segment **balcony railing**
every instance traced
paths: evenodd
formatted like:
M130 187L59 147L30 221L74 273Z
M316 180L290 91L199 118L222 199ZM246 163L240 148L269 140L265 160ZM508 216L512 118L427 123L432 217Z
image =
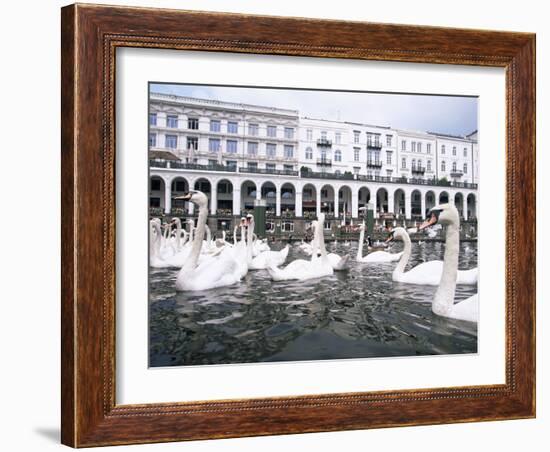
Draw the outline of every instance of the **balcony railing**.
M311 179L354 180L369 182L376 182L417 185L440 186L471 189L477 189L479 184L465 182L453 181L432 178L428 179L411 177L412 178L402 177L380 176L351 174L351 172L339 173L318 172L301 170L300 172L292 170L279 170L264 168L254 168L242 167L238 168L232 165L211 164L205 165L172 161L150 160L150 167L157 168L198 170L207 171L218 171L248 173L278 175L289 176L306 178ZM331 166L331 161L326 159L319 159L324 165Z
M372 149L381 149L382 147L382 143L380 142L367 142L367 148Z
M202 165L193 163L175 162L169 162L169 168L178 169L202 170L209 171L217 171L232 172L236 172L237 170L236 166L230 165L214 164Z
M462 177L464 173L462 172L464 171L456 170L452 170L450 173L451 177Z
M425 173L426 169L425 167L415 166L414 166L411 168L412 174L421 174L423 175Z
M297 176L299 175L298 171L290 170L279 170L267 168L242 167L240 167L238 172L245 173L265 174L276 175Z
M367 163L367 167L377 168L381 168L383 164L382 165L382 161L378 160L368 160Z
M332 145L332 141L325 138L319 138L317 141L317 146L322 147L331 147Z
M317 159L317 165L320 166L332 166L332 160L330 159L324 158L320 158L322 159Z

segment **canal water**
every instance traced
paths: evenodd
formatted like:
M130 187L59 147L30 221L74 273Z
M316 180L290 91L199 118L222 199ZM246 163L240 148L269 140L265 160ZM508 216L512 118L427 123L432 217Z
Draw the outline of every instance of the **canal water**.
M333 276L307 281L272 282L267 271L252 271L239 283L232 286L200 292L176 292L174 288L177 270L150 269L149 328L149 363L151 367L357 358L477 353L477 328L475 324L438 317L431 312L431 303L436 287L395 283L390 279L395 263L381 264L360 264L351 259L350 271L336 272ZM422 246L413 242L413 253L407 269L421 262L443 258L444 243L425 242ZM459 269L477 267L477 242L461 243ZM355 256L356 244L327 244L328 251ZM477 286L457 286L456 301L462 300L476 293ZM297 258L307 258L296 246L292 246L286 263ZM402 251L402 243L394 243L390 252ZM275 244L271 249L280 249L283 244Z

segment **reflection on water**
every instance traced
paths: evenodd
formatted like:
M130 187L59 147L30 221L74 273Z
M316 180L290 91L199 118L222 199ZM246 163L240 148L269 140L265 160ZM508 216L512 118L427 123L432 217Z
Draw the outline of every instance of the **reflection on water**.
M272 282L266 271L249 272L245 279L236 285L202 292L175 292L174 287L177 270L151 269L149 315L150 366L165 366L377 357L466 353L477 353L477 328L474 324L437 317L431 311L431 303L436 287L394 283L390 277L395 264L360 264L353 261L348 272L336 272L333 276L307 281ZM412 265L429 260L443 258L444 245L440 243L426 243L419 245L413 243ZM477 267L477 243L462 243L459 268ZM456 301L461 300L477 293L477 286L457 286ZM355 255L356 247L339 244L328 244L329 252ZM296 247L292 247L287 261L305 257ZM391 252L401 251L402 243L395 243Z

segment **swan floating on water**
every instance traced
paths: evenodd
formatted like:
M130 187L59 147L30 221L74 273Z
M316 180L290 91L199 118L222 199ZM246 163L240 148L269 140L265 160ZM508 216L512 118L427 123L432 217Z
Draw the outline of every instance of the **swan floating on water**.
M280 251L271 251L268 245L264 243L267 249L264 247L254 258L253 249L254 245L253 238L253 233L255 225L254 215L248 214L246 220L248 229L247 240L247 261L249 270L260 270L267 269L269 265L279 266L284 264L288 255L290 246L288 244ZM260 246L256 249L262 249Z
M291 262L284 268L278 268L271 264L267 269L272 279L276 281L291 280L305 280L332 275L334 271L332 266L327 256L324 239L324 235L321 227L315 227L314 240L321 252L321 256L317 256L316 251L312 255L311 260L298 259ZM324 222L324 214L320 213L317 224L322 225Z
M369 253L365 256L362 255L364 238L365 232L365 225L363 222L360 226L360 234L357 253L356 257L356 261L362 263L380 263L393 262L399 260L404 252L396 253L391 253L384 251L376 251Z
M431 215L418 229L422 230L436 223L447 226L445 241L445 249L442 275L432 303L432 311L437 315L450 318L472 322L478 322L479 310L479 299L477 294L457 303L454 303L457 281L459 249L459 230L460 220L458 211L454 205L448 204L443 204L430 209Z
M215 257L212 256L203 262L199 262L199 258L203 244L206 223L208 215L208 199L205 194L199 191L190 191L184 195L175 199L181 199L192 202L199 207L197 226L191 247L190 255L178 273L175 286L178 291L195 291L204 290L231 285L237 283L246 273L243 269L246 265L245 256L237 252L231 252L223 253ZM234 246L231 251L236 250ZM244 266L241 264L244 259Z
M399 239L404 242L404 249L403 254L392 275L392 280L397 282L413 284L428 285L438 285L441 279L441 275L443 271L444 262L439 260L434 260L422 263L406 272L405 268L410 258L412 246L409 235L405 229L401 227L396 227L390 234L390 240ZM468 270L457 270L457 284L476 284L478 280L478 267Z

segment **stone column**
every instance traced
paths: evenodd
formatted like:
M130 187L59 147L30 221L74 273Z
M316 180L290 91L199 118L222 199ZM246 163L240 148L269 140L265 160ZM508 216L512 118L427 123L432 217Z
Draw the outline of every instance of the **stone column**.
M463 217L466 222L468 219L468 211L467 196L464 196L463 194Z
M279 217L281 216L281 187L276 187L276 216Z
M217 211L217 184L211 184L211 190L210 205L211 215L215 215Z
M302 192L295 192L295 214L298 218L303 216L303 211L302 213L303 208L302 206L303 202L302 197Z
M316 188L316 212L317 216L319 216L321 212L321 192L320 188L318 191Z
M412 213L412 197L410 193L405 193L405 198L404 196L405 204L405 217L410 220L412 216L411 211Z
M241 212L241 190L239 189L235 189L234 187L233 192L233 215L237 215L240 216Z
M425 193L421 193L421 218L424 219L426 218L426 195Z
M352 201L351 199L352 205L352 209L351 207L352 214L352 218L358 218L359 214L358 209L359 208L358 201L359 203L358 195L358 191L353 191L352 194Z
M375 196L371 195L371 200L368 202L372 203L373 207L373 212L375 220L377 217L378 219L377 201L377 191L374 191L374 195Z
M339 217L339 189L334 188L334 217L337 218Z
M394 193L388 191L388 213L393 213L397 215L399 213L395 211Z
M165 214L169 214L171 211L171 182L170 180L166 180L164 181L165 189L165 203L164 210Z

